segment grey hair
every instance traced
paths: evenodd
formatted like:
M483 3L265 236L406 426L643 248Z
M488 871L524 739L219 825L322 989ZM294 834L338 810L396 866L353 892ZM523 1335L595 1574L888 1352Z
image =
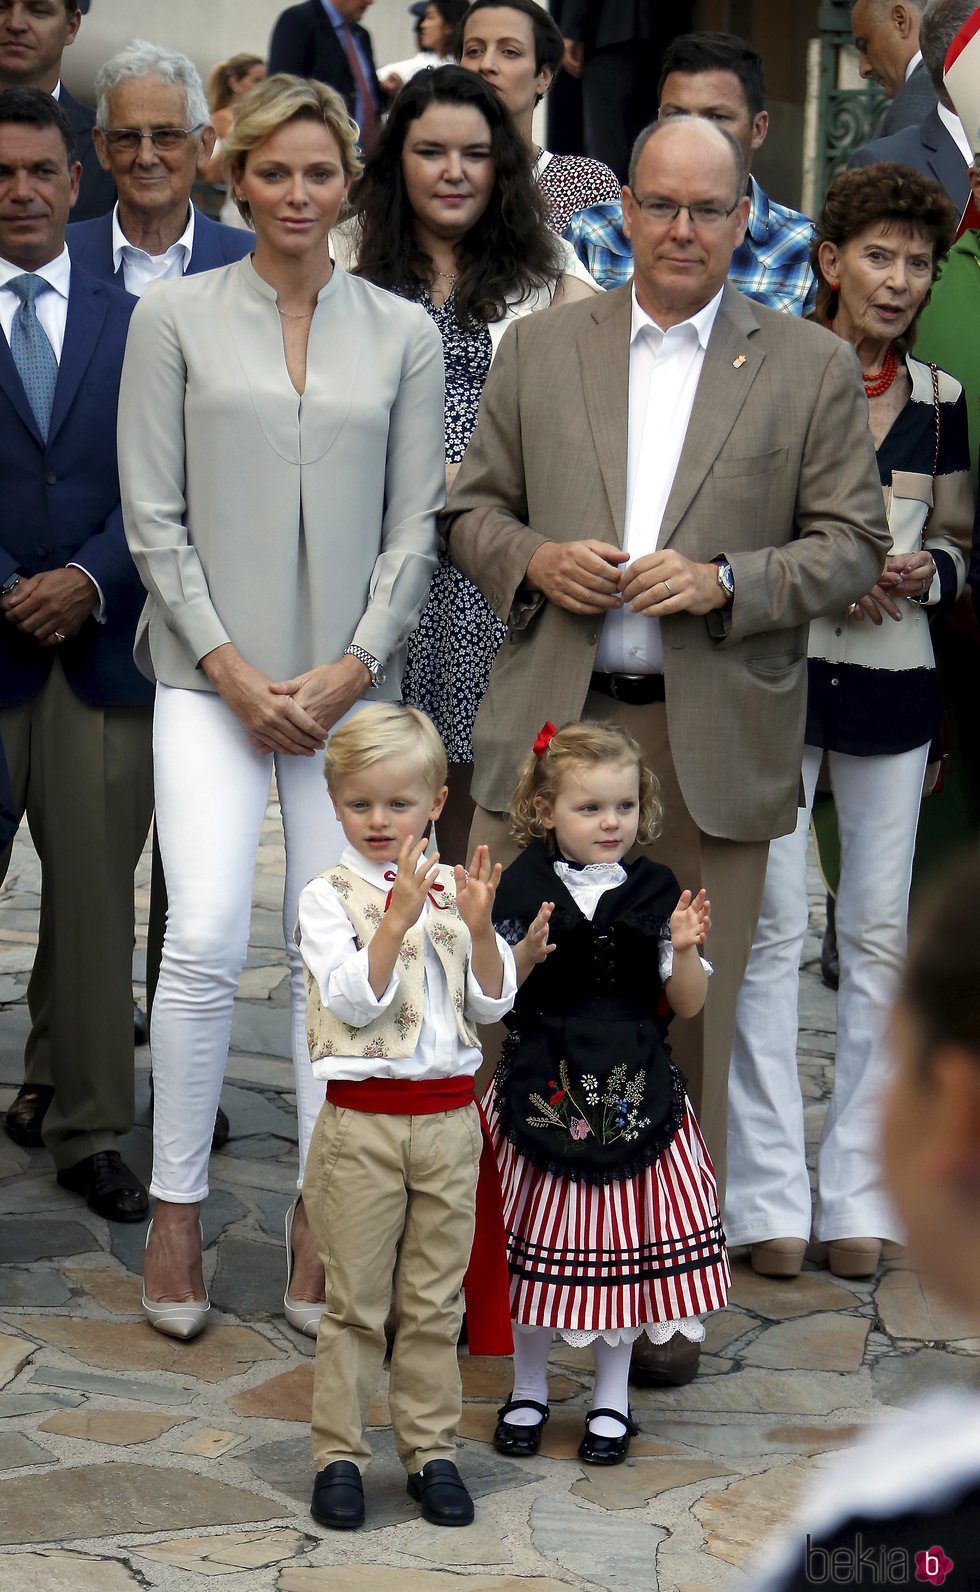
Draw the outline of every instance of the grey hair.
M736 178L736 204L746 194L748 183L748 173L742 149L731 134L707 117L679 113L665 118L661 118L642 129L634 142L630 158L628 174L628 185L635 196L638 165L645 149L654 137L668 128L684 122L702 124L720 136L729 147L734 163Z
M975 0L933 0L923 17L920 32L920 43L925 65L938 97L945 104L949 102L944 83L945 58L954 39L976 9Z
M97 97L97 125L104 132L109 122L108 96L124 82L147 77L157 78L162 84L179 86L184 92L187 118L191 127L210 123L210 110L201 78L192 61L184 54L142 39L133 39L103 64L96 77L95 86Z
M869 8L873 16L880 20L893 9L895 0L869 0ZM931 0L906 0L906 2L921 18ZM851 0L851 11L853 12L859 0Z

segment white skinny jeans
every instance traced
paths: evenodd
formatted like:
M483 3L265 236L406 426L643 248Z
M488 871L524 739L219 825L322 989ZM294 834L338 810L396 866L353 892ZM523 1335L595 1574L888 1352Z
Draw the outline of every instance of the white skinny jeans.
M255 861L274 768L285 836L286 870L282 923L290 974L292 1044L299 1128L300 1188L310 1139L325 1089L311 1072L306 1039L306 1000L301 957L293 942L299 893L313 877L335 863L345 842L323 779L322 756L258 755L234 712L216 694L158 685L154 718L154 760L156 819L169 902L159 981L153 1007L151 1037L154 1090L154 1149L151 1194L170 1203L195 1203L205 1198L211 1137L230 1045L233 1003L248 944Z
M900 1225L881 1183L878 1145L881 1108L888 1075L886 1028L905 957L908 901L917 824L928 746L904 753L866 757L828 753L841 842L841 872L836 911L840 977L834 1086L818 1149L813 1235L819 1242L859 1236L901 1241ZM761 914L738 1002L729 1085L728 1178L724 1228L732 1247L782 1237L811 1238L811 1194L805 1154L803 1104L797 1068L799 971L808 915L806 875L809 820L823 751L807 745L804 750L803 774L806 800L794 832L771 842Z

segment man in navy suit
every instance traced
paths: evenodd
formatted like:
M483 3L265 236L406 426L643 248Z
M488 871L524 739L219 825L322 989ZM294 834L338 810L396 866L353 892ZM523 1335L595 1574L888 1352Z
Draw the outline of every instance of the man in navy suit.
M878 137L890 136L907 127L916 126L936 106L937 96L925 66L920 45L920 23L929 0L852 0L851 27L861 77L876 82L892 102L878 131Z
M33 1027L26 1047L27 1081L10 1112L15 1122L23 1094L48 1097L43 1133L62 1185L83 1195L92 1209L109 1220L139 1221L148 1207L146 1190L115 1149L133 1121L132 987L133 873L146 836L152 804L150 687L132 663L132 645L144 595L126 546L119 500L115 439L119 379L133 299L72 265L63 238L80 175L68 119L51 95L31 87L0 91L0 478L0 729L18 818L26 811L42 868L39 943L27 996ZM9 864L9 847L0 857L0 880Z
M975 0L932 0L921 19L920 40L925 65L938 97L938 104L915 127L907 127L889 137L876 139L854 153L848 163L850 168L884 161L896 162L909 166L940 183L958 210L964 210L970 194L969 174L973 156L971 139L975 129L964 130L944 85L944 66L950 46L975 9Z
M153 282L214 268L238 260L253 249L253 233L211 221L193 206L190 194L199 169L212 155L215 139L204 89L197 70L187 56L137 39L108 60L95 78L98 99L95 141L98 158L114 180L119 199L111 213L94 220L72 223L67 230L67 243L73 261L102 279L113 280L137 297Z
M369 150L376 134L384 97L377 79L370 35L359 22L373 0L305 0L282 11L273 29L269 49L269 73L284 72L315 79L335 89L341 95L361 132L361 148Z
M111 209L115 196L111 178L98 163L92 139L94 113L75 99L61 83L62 55L77 36L83 9L76 0L0 0L0 88L27 86L39 88L58 99L73 131L77 159L82 168L78 199L75 206L76 220L101 215Z

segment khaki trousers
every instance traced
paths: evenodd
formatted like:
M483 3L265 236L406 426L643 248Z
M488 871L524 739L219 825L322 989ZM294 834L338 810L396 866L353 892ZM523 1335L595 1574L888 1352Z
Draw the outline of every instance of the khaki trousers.
M60 1170L107 1149L132 1128L134 1080L132 966L134 926L134 872L146 837L152 811L151 708L91 708L73 693L57 657L43 690L28 703L0 710L0 734L8 762L16 812L26 813L42 871L38 948L27 993L32 1026L25 1052L25 1081L55 1087L54 1099L44 1119L43 1135ZM0 882L7 875L10 848L0 855Z
M379 1114L335 1107L328 1101L322 1108L312 1137L302 1195L326 1276L326 1309L320 1321L316 1351L312 1430L314 1463L318 1471L337 1460L353 1461L363 1470L372 1456L365 1433L386 1350L384 1323L392 1304L392 1280L398 1325L390 1366L389 1405L398 1456L409 1475L433 1459L454 1459L463 1398L456 1349L463 1311L462 1284L474 1238L476 1184L483 1136L475 1104L450 1112L411 1116Z
M596 693L589 693L581 717L620 724L639 742L644 760L659 779L664 810L662 831L652 846L635 849L631 856L644 855L673 869L681 889L705 889L711 903L712 926L705 953L714 966L703 1011L692 1019L674 1019L670 1033L671 1052L688 1080L689 1092L718 1175L719 1202L723 1203L727 1144L727 1089L738 993L752 944L760 908L769 847L768 842L734 842L702 833L688 812L679 788L667 736L665 705L630 706ZM489 844L492 861L510 862L519 849L508 833L507 817L478 807L470 837L470 853L477 843ZM485 1054L492 1048L484 1041Z

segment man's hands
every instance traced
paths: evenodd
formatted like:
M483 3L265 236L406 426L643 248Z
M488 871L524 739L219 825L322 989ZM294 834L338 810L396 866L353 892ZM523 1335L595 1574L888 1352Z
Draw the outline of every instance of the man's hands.
M33 576L22 576L14 591L0 600L0 610L7 621L43 645L58 646L61 640L75 636L98 602L98 593L94 583L85 572L76 567L45 571Z
M542 592L550 601L570 612L580 614L598 614L622 607L657 618L680 612L702 615L725 606L728 600L717 579L717 565L696 563L673 550L657 551L635 560L625 569L630 554L619 548L592 539L568 543L544 542L531 557L525 578L525 587Z
M570 77L581 78L584 67L584 46L582 41L564 38L564 52L562 62L562 68Z

